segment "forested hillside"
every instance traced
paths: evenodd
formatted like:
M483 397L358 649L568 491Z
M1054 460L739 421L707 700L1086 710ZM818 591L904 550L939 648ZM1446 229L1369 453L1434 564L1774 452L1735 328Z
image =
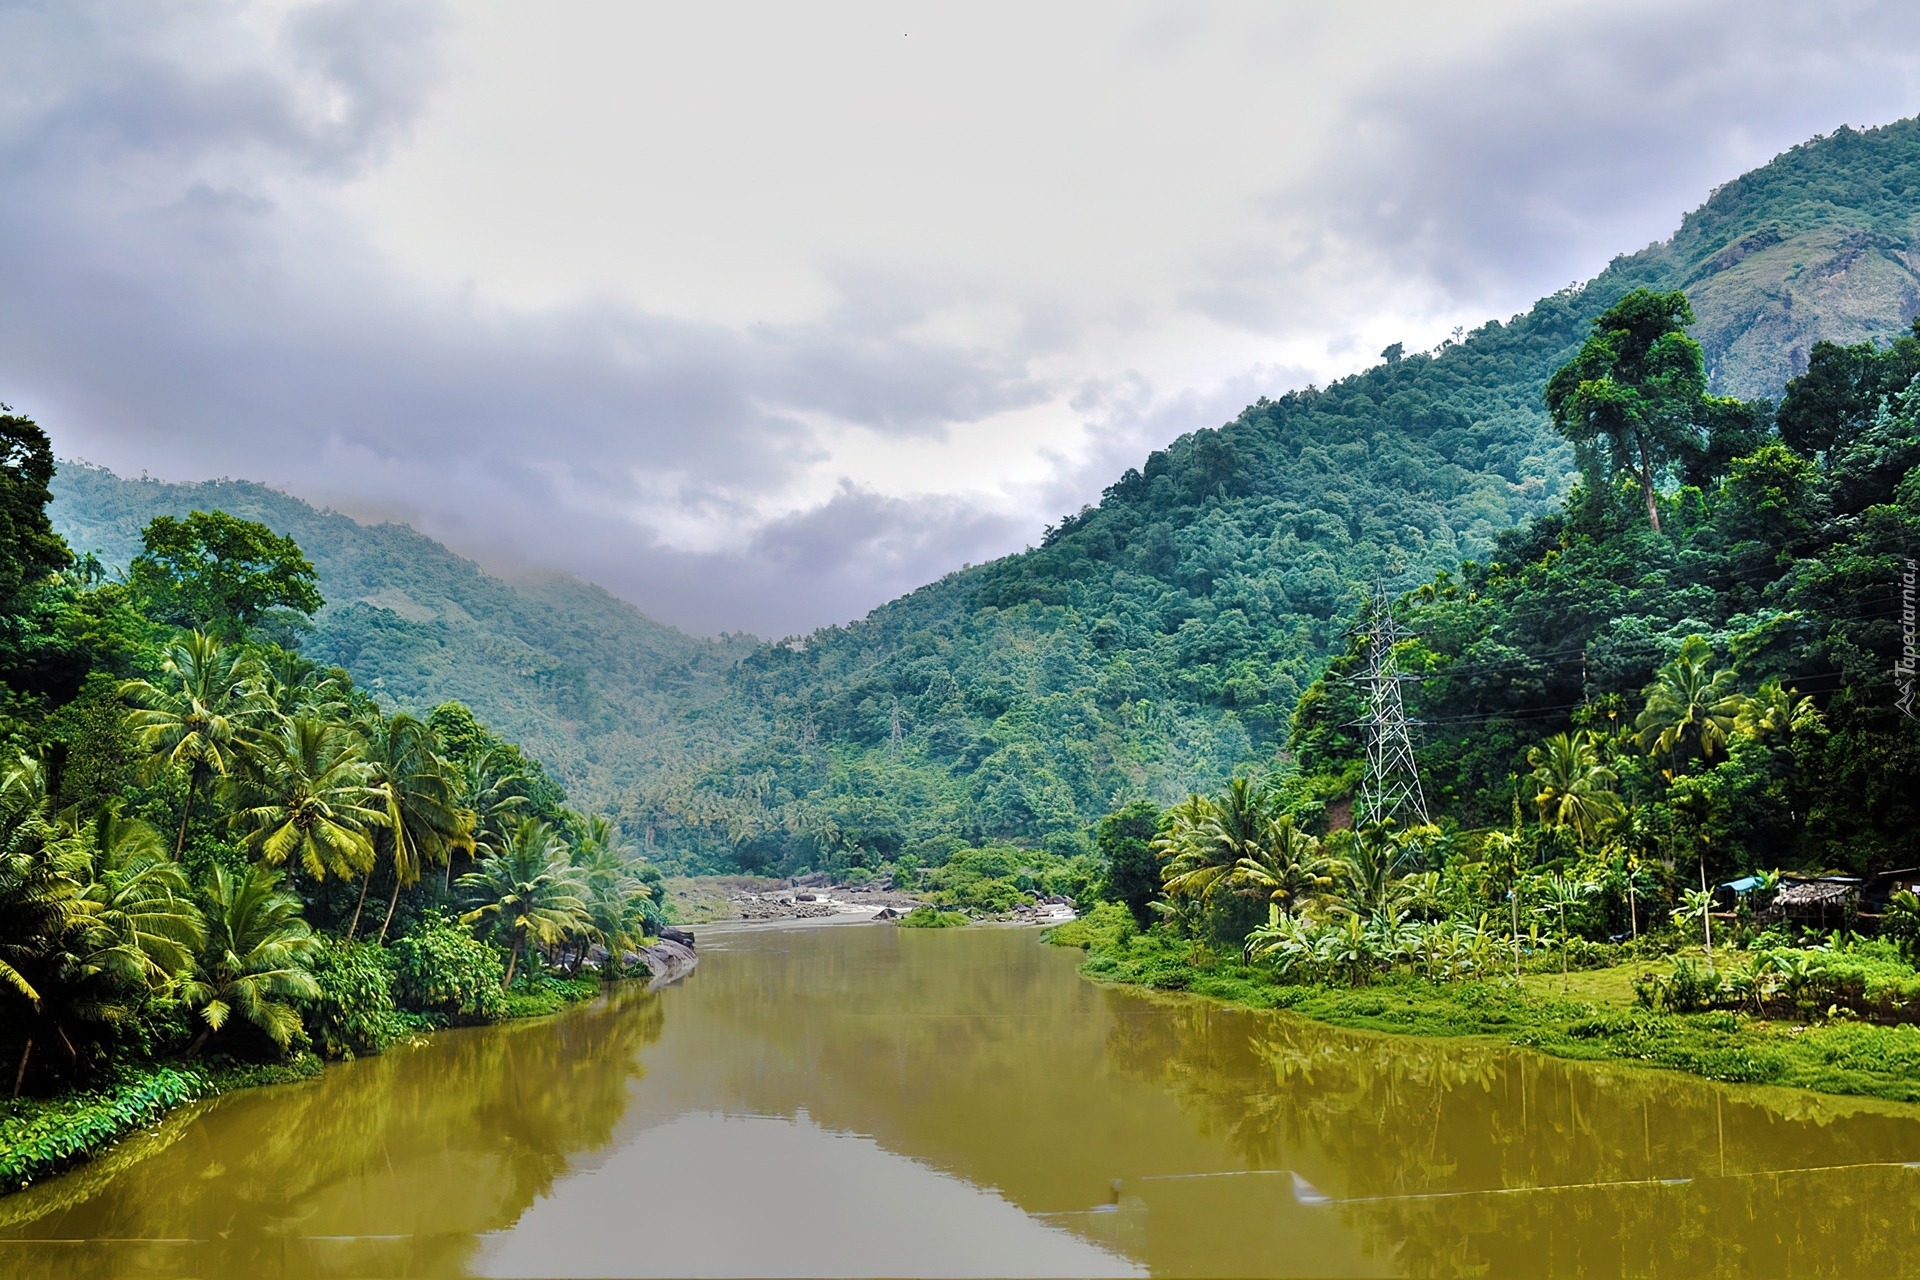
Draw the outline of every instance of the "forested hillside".
M388 705L423 712L451 699L464 702L544 762L582 806L612 812L645 791L664 762L687 755L699 758L731 745L729 722L703 715L726 691L720 675L753 642L749 637L694 638L660 623L603 590L559 573L524 585L504 582L404 524L364 525L259 484L223 480L190 485L126 479L84 463L62 462L52 485L51 522L78 554L96 553L109 571L124 568L141 549L140 532L153 516L220 509L292 536L314 563L327 606L299 642L307 657L348 668Z
M1736 417L1762 435L1786 380L1805 370L1815 340L1890 342L1920 309L1911 238L1920 207L1920 125L1908 122L1813 140L1717 190L1668 241L1617 259L1598 277L1425 353L1389 348L1378 366L1333 384L1258 402L1232 422L1181 437L1047 533L1040 548L947 576L851 624L769 645L690 639L569 578L538 588L510 588L404 527L364 528L254 485L166 486L69 466L56 483L55 522L75 546L122 560L147 515L219 504L294 534L318 564L329 606L306 646L406 706L459 696L546 761L574 793L690 866L858 867L987 839L1078 851L1091 822L1131 795L1167 802L1283 752L1298 700L1344 641L1361 590L1378 576L1409 584L1495 556L1499 535L1559 509L1578 479L1572 449L1551 427L1541 398L1548 376L1574 353L1598 315L1635 287L1688 292L1712 390L1753 402ZM1668 485L1717 474L1729 457L1700 455L1677 464Z
M1133 794L1165 802L1215 785L1238 764L1277 757L1299 695L1342 639L1362 587L1377 576L1411 583L1492 555L1498 533L1558 507L1575 479L1572 451L1550 426L1542 397L1548 376L1575 352L1594 318L1634 287L1688 291L1713 390L1740 397L1776 396L1818 340L1893 339L1920 308L1908 243L1920 204L1920 128L1912 121L1814 140L1718 190L1669 241L1615 261L1598 278L1425 354L1388 350L1381 365L1332 385L1254 404L1232 423L1184 436L1109 487L1099 505L1062 520L1038 549L950 577L877 610L864 621L756 652L731 678L774 725L770 738L656 802L700 826L747 863L881 859L953 836L1079 847L1088 821ZM1731 442L1763 431L1772 406L1761 398L1723 425ZM1666 617L1617 617L1600 645L1622 651L1635 628L1679 626ZM1609 677L1623 688L1649 670L1660 647L1642 646ZM1670 481L1703 480L1728 461L1705 452L1678 465ZM1637 599L1622 595L1607 606L1631 613Z

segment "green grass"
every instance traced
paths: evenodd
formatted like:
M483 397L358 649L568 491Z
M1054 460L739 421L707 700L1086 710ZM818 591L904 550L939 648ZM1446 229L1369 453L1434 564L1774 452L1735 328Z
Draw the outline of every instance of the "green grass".
M1846 1016L1802 1025L1756 1018L1728 1010L1676 1014L1636 1007L1630 982L1644 966L1626 965L1596 970L1469 982L1436 983L1404 974L1385 975L1373 984L1353 988L1283 983L1268 971L1210 954L1162 934L1138 934L1119 916L1100 908L1084 920L1050 931L1049 940L1089 951L1081 973L1097 981L1182 992L1256 1009L1282 1009L1328 1025L1386 1033L1442 1037L1484 1037L1569 1059L1619 1061L1679 1070L1715 1080L1774 1085L1905 1102L1920 1102L1920 1026L1865 1024Z

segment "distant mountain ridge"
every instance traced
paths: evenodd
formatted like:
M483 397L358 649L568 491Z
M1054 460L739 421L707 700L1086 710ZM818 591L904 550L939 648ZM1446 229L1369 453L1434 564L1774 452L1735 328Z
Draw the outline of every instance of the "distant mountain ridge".
M49 515L76 552L96 551L110 567L123 567L141 549L140 532L155 515L219 508L293 536L315 564L327 604L303 650L320 661L345 666L387 702L418 710L456 698L542 760L582 805L614 811L669 760L716 750L732 739L706 740L697 722L700 711L726 695L723 672L756 643L749 637L695 638L659 622L600 588L558 572L527 583L508 583L403 523L365 524L254 482L225 480L188 484L122 478L103 468L70 461L59 464Z
M1748 398L1777 395L1818 340L1890 339L1920 314L1920 122L1818 138L1719 188L1668 240L1616 259L1596 278L1429 353L1402 354L1334 384L1257 402L1232 422L1183 435L1049 531L1040 548L946 576L850 624L777 644L691 638L574 579L513 587L403 525L363 526L256 484L162 485L69 465L55 482L54 522L75 546L124 559L150 515L216 505L294 535L315 559L329 603L309 649L407 706L458 696L541 758L584 804L610 811L689 867L858 865L984 838L1078 849L1088 823L1131 794L1170 800L1279 749L1297 698L1324 665L1361 586L1378 574L1426 575L1490 553L1498 533L1558 503L1572 479L1570 452L1546 420L1541 389L1604 309L1633 287L1687 290L1716 391Z

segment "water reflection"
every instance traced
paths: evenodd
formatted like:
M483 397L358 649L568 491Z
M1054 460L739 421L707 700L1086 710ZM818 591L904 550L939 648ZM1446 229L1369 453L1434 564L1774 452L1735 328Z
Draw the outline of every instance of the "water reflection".
M1040 947L1032 931L846 928L704 936L704 963L686 984L655 995L635 991L546 1023L454 1034L293 1087L224 1098L76 1174L0 1204L0 1270L10 1275L209 1274L1115 1274L1139 1268L1170 1275L1893 1275L1919 1270L1920 1109L1724 1087L1680 1075L1551 1060L1496 1046L1349 1034L1293 1019L1096 987L1075 976L1077 954Z
M1121 1069L1170 1089L1200 1125L1238 1153L1247 1171L1229 1179L1139 1179L1139 1193L1158 1224L1231 1199L1247 1221L1309 1208L1352 1229L1363 1252L1391 1274L1890 1275L1915 1272L1914 1247L1919 1241L1920 1129L1915 1110L1772 1089L1730 1088L1671 1073L1558 1061L1503 1047L1345 1033L1279 1015L1249 1014L1110 991L1110 1058ZM1261 1265L1244 1251L1208 1243L1157 1253L1167 1237L1153 1233L1155 1271L1253 1271ZM1245 1184L1231 1193L1210 1184L1231 1180Z
M476 1246L475 1234L507 1227L550 1188L573 1154L606 1144L628 1102L628 1083L641 1074L638 1050L659 1037L663 1023L661 996L634 990L549 1022L450 1033L329 1071L315 1081L231 1095L170 1119L163 1133L94 1165L0 1203L5 1236L42 1245L0 1244L0 1260L9 1276L460 1274Z

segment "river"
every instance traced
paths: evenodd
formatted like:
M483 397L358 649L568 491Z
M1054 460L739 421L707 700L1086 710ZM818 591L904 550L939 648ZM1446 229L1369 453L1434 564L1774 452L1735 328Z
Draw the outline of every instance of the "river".
M443 1033L294 1085L244 1091L186 1108L87 1166L0 1202L0 1271L10 1278L150 1276L1133 1275L1847 1276L1920 1272L1920 1109L1720 1085L1665 1072L1554 1061L1515 1048L1346 1033L1296 1019L1094 986L1075 975L1079 953L1040 946L1034 930L984 927L940 931L837 925L704 933L700 969L665 991L625 990L547 1021Z

